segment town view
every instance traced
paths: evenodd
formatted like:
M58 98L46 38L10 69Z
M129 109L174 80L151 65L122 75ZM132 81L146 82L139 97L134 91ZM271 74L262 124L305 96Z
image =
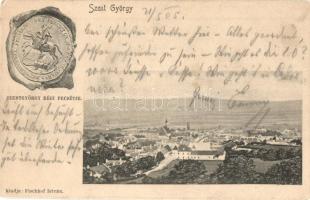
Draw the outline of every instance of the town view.
M273 109L266 118L257 119L260 123L253 126L245 126L243 122L252 113L248 110L231 114L223 111L220 117L218 113L204 112L185 114L191 112L161 112L141 111L136 113L129 111L127 114L123 112L97 111L91 106L89 101L85 107L89 111L85 121L84 130L83 171L83 184L90 184L302 184L302 141L300 108L301 102L295 102L276 104L271 104ZM202 116L206 116L205 120L214 124L204 123Z

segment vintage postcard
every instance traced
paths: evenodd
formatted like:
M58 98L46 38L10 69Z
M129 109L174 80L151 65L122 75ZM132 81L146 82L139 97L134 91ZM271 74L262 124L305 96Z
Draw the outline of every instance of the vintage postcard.
M5 0L1 2L0 21L0 197L62 198L142 199L257 199L305 200L310 199L309 148L310 114L310 48L310 2L282 0L272 1L241 0L231 1L218 1L188 0L176 1L162 0L156 1L146 0L113 1L95 0Z

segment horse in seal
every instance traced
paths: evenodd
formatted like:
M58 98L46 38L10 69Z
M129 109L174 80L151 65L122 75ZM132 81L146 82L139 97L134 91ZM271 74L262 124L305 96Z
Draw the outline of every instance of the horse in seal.
M24 37L29 38L33 41L32 42L31 47L34 49L39 51L40 53L39 58L37 59L41 59L44 55L44 51L45 52L52 56L53 60L53 63L47 66L43 65L45 66L36 65L36 67L40 67L47 70L49 68L54 66L58 63L59 59L57 55L56 56L56 51L58 51L60 55L63 55L61 51L60 50L58 45L50 41L49 41L52 37L47 28L42 27L42 30L34 34L30 33L29 34L25 34Z

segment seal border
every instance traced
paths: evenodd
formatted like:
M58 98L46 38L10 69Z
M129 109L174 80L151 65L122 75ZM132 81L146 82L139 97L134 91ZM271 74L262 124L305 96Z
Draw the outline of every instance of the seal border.
M38 10L31 10L20 14L14 17L10 21L10 31L6 43L6 49L8 64L9 72L13 80L23 85L31 90L38 88L44 89L49 88L60 88L58 87L72 89L74 86L72 75L76 64L76 60L74 54L74 50L76 47L76 29L75 25L71 19L63 14L58 8L49 6ZM68 66L64 69L63 73L56 78L52 80L41 82L32 81L27 79L21 74L18 71L14 65L12 50L14 35L15 32L25 21L37 15L49 15L56 18L64 23L68 28L71 32L73 45L73 50L71 58L68 63Z

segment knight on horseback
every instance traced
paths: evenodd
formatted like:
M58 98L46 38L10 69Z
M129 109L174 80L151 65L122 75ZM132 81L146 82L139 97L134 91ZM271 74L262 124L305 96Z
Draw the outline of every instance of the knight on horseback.
M26 37L30 37L32 40L32 48L40 51L40 54L38 58L39 60L43 58L44 56L44 52L49 53L49 55L51 55L53 59L53 63L48 66L48 68L54 66L58 63L58 57L56 54L56 50L58 51L61 56L62 54L62 53L59 48L57 44L56 44L51 41L52 37L49 31L48 32L48 27L44 25L42 25L41 30L35 33L36 34L25 35Z
M43 56L42 52L48 52L49 50L49 45L47 43L52 37L49 31L48 32L48 27L44 25L42 26L42 30L37 32L36 35L36 36L39 40L38 39L39 44L37 44L38 46L38 48L36 49L40 50L41 53L39 58L42 58Z

